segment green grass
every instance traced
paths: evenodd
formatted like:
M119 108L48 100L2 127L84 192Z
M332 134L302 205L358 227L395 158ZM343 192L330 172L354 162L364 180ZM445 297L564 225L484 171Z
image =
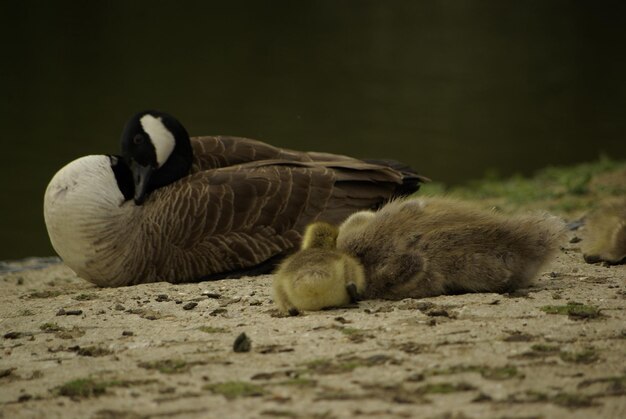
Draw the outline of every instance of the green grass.
M595 161L574 166L562 167L548 167L541 170L531 177L526 177L519 175L504 179L495 174L488 174L482 179L472 181L464 185L447 188L444 184L436 183L424 184L418 195L433 196L445 195L462 199L481 200L490 205L494 205L506 211L510 211L523 207L545 209L554 212L569 213L585 211L591 208L599 200L608 196L617 196L626 194L626 182L612 182L602 177L626 170L626 161L617 161L603 157Z
M93 300L98 298L96 294L90 294L82 293L72 297L74 300L81 301Z
M104 394L109 384L104 382L98 382L89 378L84 379L78 379L70 381L56 388L56 392L58 395L65 396L76 399L88 398Z
M477 365L457 365L444 369L434 370L427 373L430 375L449 375L470 372L479 373L483 378L493 380L504 380L516 377L520 375L516 367L507 365L500 367L493 367Z
M214 333L226 333L228 330L226 328L207 326L201 326L197 329L203 332L211 334Z
M475 387L467 383L462 382L460 383L451 383L443 382L441 383L436 383L428 384L418 388L417 392L421 394L448 394L458 392L470 391L475 389Z
M554 314L567 315L572 318L577 319L596 318L600 316L600 310L598 307L585 305L581 303L575 302L571 302L566 305L553 305L545 306L541 307L541 310L549 314Z
M220 394L230 400L241 397L249 397L262 396L266 394L266 392L263 387L246 382L236 381L227 382L212 384L206 384L203 388L212 392L215 394Z
M116 380L100 381L90 378L83 378L69 381L60 386L57 387L51 391L57 395L69 397L75 400L96 397L106 393L108 388L115 387L125 387L125 388L154 383L159 382L156 380Z
M595 348L587 348L582 351L578 352L573 352L563 351L560 353L560 357L563 361L571 363L584 364L589 364L594 362L598 360L599 356Z
M142 362L138 364L141 367L147 369L153 369L165 374L173 374L182 373L188 371L191 366L194 365L189 363L184 360L176 359L167 359L165 360L154 361L148 362Z

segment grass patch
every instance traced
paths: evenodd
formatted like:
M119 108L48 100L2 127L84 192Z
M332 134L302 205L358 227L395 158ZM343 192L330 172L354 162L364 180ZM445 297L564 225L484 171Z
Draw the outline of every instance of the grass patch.
M581 303L575 302L571 302L566 305L554 305L544 306L539 309L549 314L554 314L567 315L571 318L576 319L587 319L596 318L600 316L600 310L598 307L585 305Z
M107 389L113 387L122 387L126 388L133 387L140 385L150 384L158 382L157 380L118 380L98 381L91 378L84 378L70 381L54 389L53 392L58 395L69 397L75 400L84 399L92 397L96 397L106 393Z
M320 374L337 374L342 373L349 372L363 365L362 363L355 360L353 360L334 362L328 359L318 359L306 363L304 365L309 371Z
M591 407L597 405L594 401L592 397L586 395L573 393L560 393L551 397L550 400L553 403L565 407L570 408Z
M549 354L555 354L560 352L560 347L556 345L538 344L536 344L531 346L531 350L539 353L548 355Z
M96 294L92 294L82 293L72 297L75 300L79 301L83 301L94 300L98 298Z
M75 399L81 399L99 396L105 393L109 384L105 382L98 382L92 379L86 378L88 379L78 379L70 381L56 388L55 391L58 395L65 396Z
M368 367L385 364L389 362L394 363L398 362L390 356L379 354L381 355L375 355L364 358L353 356L342 358L341 357L335 361L327 359L316 359L303 364L309 372L321 374L338 374L352 371L359 367Z
M101 347L94 346L91 346L87 347L79 348L76 352L77 354L81 356L98 357L109 355L113 353L113 352L105 348Z
M226 333L228 330L226 328L207 326L201 326L197 329L203 332L211 334L214 333Z
M626 183L611 179L612 172L621 180L621 171L626 170L626 161L617 161L602 157L596 161L569 167L548 167L537 172L530 178L519 175L504 179L496 173L487 173L483 179L472 181L464 185L448 188L441 184L424 184L419 195L434 196L444 195L463 199L482 200L491 205L495 205L507 212L521 207L545 209L554 212L573 213L587 210L604 197L622 195L626 193Z
M472 385L464 382L458 383L450 383L444 382L442 383L436 383L428 384L417 389L417 392L423 394L448 394L457 392L461 392L475 390L475 387Z
M571 363L584 364L589 364L594 362L598 360L599 356L595 348L588 348L580 352L571 352L563 351L560 353L560 357L563 361Z
M507 365L507 366L498 367L480 366L458 365L446 369L434 370L428 373L431 375L448 375L471 372L478 373L485 379L496 380L504 380L513 378L520 375L516 367Z
M176 359L165 359L167 360L162 360L147 362L140 362L138 366L146 369L150 369L157 370L162 373L167 374L175 374L182 373L187 371L194 365L199 364L199 362L189 363L184 360Z
M298 378L294 378L280 382L276 383L278 385L290 386L301 387L314 387L317 385L317 381L312 379L297 377Z
M208 390L215 394L220 394L230 400L241 397L254 397L266 395L266 392L263 387L246 382L234 381L205 385L202 389Z

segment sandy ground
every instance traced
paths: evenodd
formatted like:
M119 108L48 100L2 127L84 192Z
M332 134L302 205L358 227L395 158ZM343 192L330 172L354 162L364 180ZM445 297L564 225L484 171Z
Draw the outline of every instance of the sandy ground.
M610 267L584 264L575 238L537 279L533 287L511 295L471 294L402 301L363 301L356 307L311 313L295 317L279 317L270 298L271 276L180 285L161 283L102 290L76 277L68 268L59 263L40 269L29 269L0 275L0 417L75 417L88 418L201 417L273 418L398 417L455 418L626 418L626 265ZM252 341L237 346L245 352L234 352L233 343L242 332Z

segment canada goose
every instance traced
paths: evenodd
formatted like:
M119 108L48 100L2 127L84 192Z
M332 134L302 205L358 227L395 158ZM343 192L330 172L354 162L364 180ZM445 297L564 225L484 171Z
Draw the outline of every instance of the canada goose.
M586 218L583 238L581 245L585 261L589 263L593 263L604 261L610 264L617 264L626 262L626 199L616 202L607 204L590 213Z
M276 271L273 280L273 288L274 300L280 311L286 314L296 315L302 310L314 311L325 308L342 306L356 301L357 296L365 290L365 281L363 268L355 258L336 250L336 242L338 231L337 227L323 222L318 222L310 225L306 228L300 251L286 258L280 265Z
M543 264L547 262L557 249L564 233L563 223L555 217L546 215L530 215L508 216L480 209L471 204L446 198L421 198L417 199L399 199L389 203L376 212L364 211L353 214L341 225L337 243L338 248L358 258L364 266L367 283L365 298L379 298L398 299L410 297L417 298L463 292L503 292L527 285Z
M100 155L82 157L70 163L57 172L47 187L44 199L44 216L51 244L67 265L83 278L102 286L116 286L158 281L185 282L264 273L269 271L277 259L297 248L305 225L316 220L338 223L357 210L379 206L390 197L414 192L424 178L409 171L326 153L301 152L278 148L258 141L232 137L201 137L190 139L184 127L175 118L160 112L148 111L137 114L127 123L122 135L122 158Z

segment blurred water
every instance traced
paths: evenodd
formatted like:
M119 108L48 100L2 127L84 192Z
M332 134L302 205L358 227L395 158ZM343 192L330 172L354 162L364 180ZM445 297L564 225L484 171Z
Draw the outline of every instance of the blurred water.
M42 194L49 179L63 164L81 155L116 152L121 127L132 113L147 108L162 109L178 116L192 135L227 134L258 138L280 146L345 153L361 157L395 158L409 163L431 178L457 184L495 170L500 174L527 173L548 164L567 164L594 159L602 152L614 158L625 158L626 116L626 43L625 6L620 2L548 1L503 2L499 0L465 1L323 1L181 2L179 7L164 1L108 1L4 2L0 7L2 58L0 81L0 118L2 129L0 231L0 260L52 253L41 216Z

